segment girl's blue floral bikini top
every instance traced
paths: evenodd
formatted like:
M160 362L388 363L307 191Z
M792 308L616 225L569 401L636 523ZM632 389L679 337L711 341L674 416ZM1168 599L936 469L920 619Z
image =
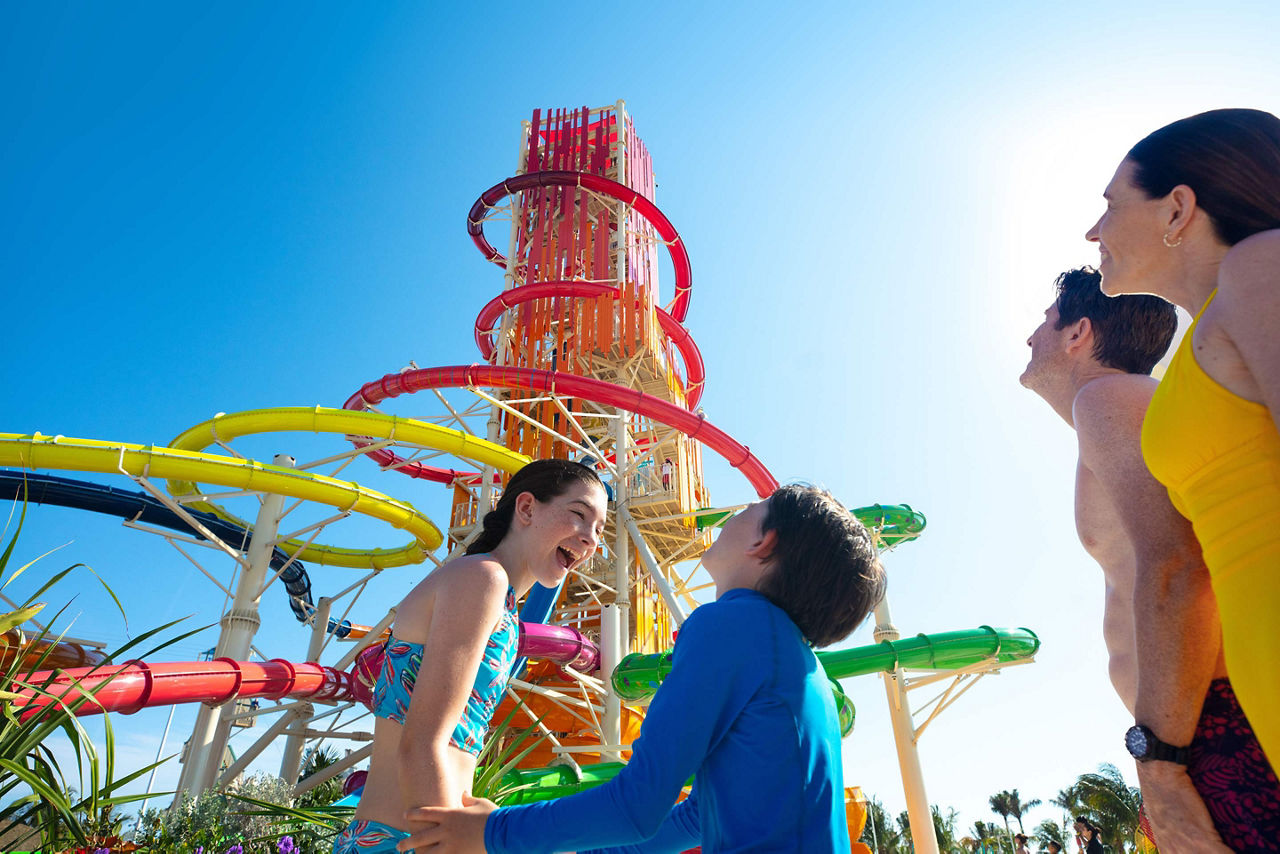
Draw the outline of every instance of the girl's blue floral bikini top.
M451 745L474 755L481 751L491 717L506 687L517 651L519 631L514 590L508 586L504 613L487 641L471 692L462 715L450 738ZM393 634L385 643L385 655L382 667L372 693L372 708L375 716L392 720L403 725L423 656L423 645L396 639Z

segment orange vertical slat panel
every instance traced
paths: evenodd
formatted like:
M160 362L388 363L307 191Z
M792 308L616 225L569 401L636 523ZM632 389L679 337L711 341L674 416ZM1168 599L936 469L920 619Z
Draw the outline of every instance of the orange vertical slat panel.
M599 350L607 355L612 352L614 318L613 313L613 300L608 296L602 296L597 299L599 304L598 321L599 325L597 338Z

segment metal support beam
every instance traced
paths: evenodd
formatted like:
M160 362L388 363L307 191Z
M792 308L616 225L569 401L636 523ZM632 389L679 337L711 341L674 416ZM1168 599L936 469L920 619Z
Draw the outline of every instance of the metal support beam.
M270 563L285 499L283 495L268 493L263 497L246 554L246 567L240 576L231 607L222 618L222 630L214 655L240 661L248 659L253 639L259 626L258 603L270 569ZM188 746L188 751L178 789L197 796L213 785L230 734L230 721L222 718L223 705L215 707L202 706ZM291 467L295 461L289 455L277 454L272 461L276 466Z
M916 735L908 701L905 673L899 665L892 673L883 674L895 744L897 751L913 844L917 854L940 854L918 754ZM899 639L900 633L893 624L886 595L875 608L876 625L873 636L876 642Z

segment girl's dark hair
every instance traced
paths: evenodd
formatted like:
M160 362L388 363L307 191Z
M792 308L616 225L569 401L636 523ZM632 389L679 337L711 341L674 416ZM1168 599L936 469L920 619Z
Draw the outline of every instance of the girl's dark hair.
M1195 192L1197 204L1208 215L1220 240L1231 246L1258 232L1280 228L1280 119L1271 113L1249 109L1221 109L1195 115L1172 123L1148 135L1130 150L1126 158L1135 164L1134 182L1150 198L1163 198L1177 185L1185 184Z
M1099 827L1093 824L1090 820L1083 816L1076 816L1074 821L1084 825L1087 830L1095 834L1099 832Z
M465 549L467 555L485 553L497 547L506 536L513 517L516 499L520 493L528 492L541 502L546 502L563 494L575 483L594 485L603 489L603 483L594 470L578 462L555 458L531 461L512 476L493 510L484 515L482 533Z
M768 500L766 514L761 523L762 532L774 531L777 537L768 571L758 584L758 591L788 614L812 646L823 647L844 639L862 622L884 595L886 580L871 536L865 527L828 492L811 486L789 485L777 489Z

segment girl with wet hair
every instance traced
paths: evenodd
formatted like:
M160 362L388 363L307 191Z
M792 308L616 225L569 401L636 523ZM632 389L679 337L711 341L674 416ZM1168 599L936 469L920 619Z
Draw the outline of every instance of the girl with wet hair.
M567 460L550 459L531 462L511 477L494 509L484 516L481 533L460 557L444 563L413 589L398 606L391 637L386 641L382 667L372 693L372 708L376 719L370 769L354 820L334 843L334 854L382 854L389 852L414 829L404 816L411 807L458 805L471 783L490 718L505 689L515 655L519 627L514 604L535 582L553 588L594 553L606 520L606 498L602 482L591 468Z

